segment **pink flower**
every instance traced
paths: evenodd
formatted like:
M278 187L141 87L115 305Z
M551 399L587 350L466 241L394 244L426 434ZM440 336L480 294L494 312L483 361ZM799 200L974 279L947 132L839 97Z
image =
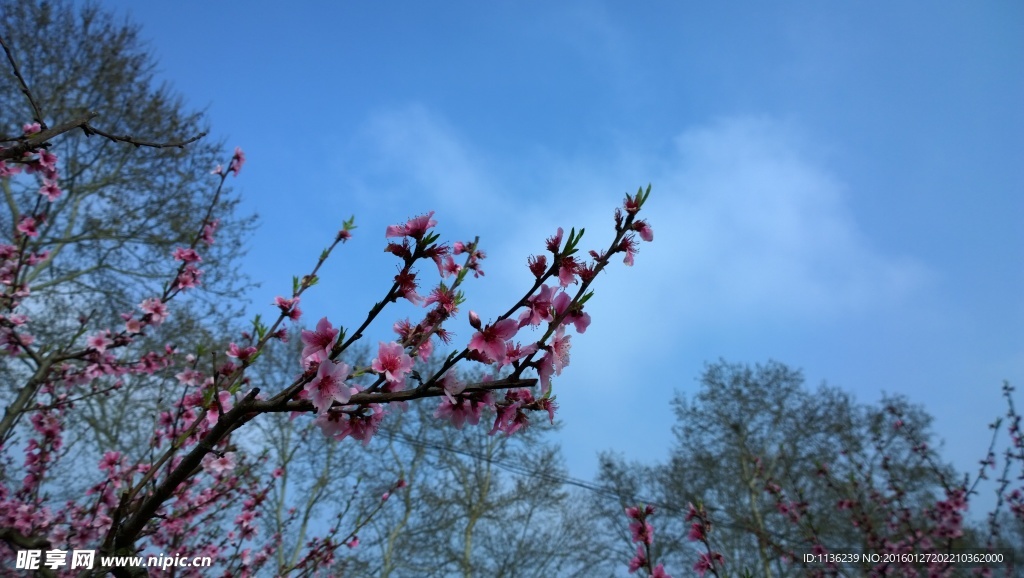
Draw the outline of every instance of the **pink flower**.
M542 255L538 256L530 256L528 259L528 267L535 277L539 279L547 270L546 256Z
M113 344L113 342L109 337L109 331L102 331L87 338L87 345L99 353L104 353L107 346Z
M348 403L353 391L343 382L349 377L350 367L346 364L327 360L323 360L317 371L316 377L305 386L304 390L319 414L324 414L334 401L344 404Z
M476 392L469 394L462 394L460 387L453 397L442 397L439 407L434 411L434 417L440 419L448 419L457 429L461 429L465 423L478 425L483 408L493 405L493 398L489 392Z
M128 316L128 317L125 321L125 331L130 334L136 334L141 333L142 329L142 325L140 321L136 319L132 316Z
M184 248L180 247L175 249L172 256L175 260L189 262L200 262L203 260L193 248Z
M228 168L228 172L230 172L237 176L245 162L246 158L244 153L240 147L236 147L235 151Z
M398 285L398 289L404 298L415 304L419 305L423 302L423 298L417 293L416 273L406 269L399 272L395 277L395 281Z
M506 341L513 338L520 328L517 321L510 319L504 319L492 325L488 325L474 334L469 343L469 349L480 352L494 362L499 362L504 358L506 351ZM471 320L476 315L471 312Z
M234 402L233 395L228 391L220 391L217 395L217 400L210 405L206 415L206 421L211 426L216 424L219 420L220 416L227 413L233 408Z
M286 317L294 321L298 321L301 316L301 311L297 305L300 299L299 297L295 297L289 299L279 296L275 298L274 303Z
M56 164L58 157L54 154L44 149L40 149L38 152L39 157L37 161L39 165L43 170L44 173L50 175L55 175L56 168Z
M431 211L427 214L416 217L409 220L406 225L407 235L415 239L420 240L425 235L426 231L433 227L438 223L432 217L435 211Z
M37 121L32 123L27 123L23 125L23 131L25 135L29 135L37 133L41 131L41 125Z
M641 568L647 565L648 561L647 560L645 548L642 544L637 544L636 555L631 560L628 565L629 573L634 573Z
M583 334L591 322L591 318L589 314L585 313L580 306L570 308L568 314L563 317L563 324L572 323L577 333ZM562 315L569 307L572 301L568 294L563 292L558 295L554 300L553 305L556 315Z
M101 459L99 466L100 470L113 472L120 464L121 458L121 453L114 451L107 451Z
M143 301L139 306L141 310L150 316L150 322L154 325L159 325L168 317L168 311L165 303L163 303L159 298L150 298Z
M203 467L206 472L217 477L221 476L232 471L235 466L234 452L228 452L219 457L212 454L207 454L204 458L203 463Z
M5 178L13 176L21 172L21 168L17 166L11 166L0 160L0 178Z
M446 255L439 265L440 273L442 277L447 277L454 274L457 274L461 271L462 267L456 263L451 255Z
M638 232L640 236L644 241L649 242L653 241L653 230L645 220L638 220L633 223L633 229Z
M44 183L39 192L42 196L46 197L49 202L54 202L59 198L62 192L55 180L48 179L44 179Z
M34 217L25 217L17 224L17 230L26 235L33 238L38 237L37 223Z
M564 326L559 326L555 333L546 353L541 359L538 368L538 372L542 385L542 392L546 394L550 389L551 385L550 381L551 375L560 375L563 368L569 365L571 344L570 342L571 336L564 335Z
M519 389L517 390L508 390L504 401L495 405L496 419L488 435L492 435L498 431L502 431L508 436L529 425L529 419L523 410L524 406L531 405L535 401L529 389Z
M212 222L205 224L200 239L206 244L211 246L214 242L214 235L219 225L220 220L215 218Z
M200 283L199 279L203 272L190 263L183 268L176 279L176 287L182 290L197 287Z
M317 324L316 330L312 331L303 330L301 333L301 340L305 346L302 351L301 356L304 361L314 357L316 361L323 361L327 358L333 346L339 330L334 328L325 316Z
M653 570L651 574L651 578L672 578L664 569L662 564L658 564Z
M395 342L385 343L379 341L378 357L373 360L372 365L372 369L380 374L384 375L388 382L395 384L404 383L405 377L412 369L413 365L413 361L411 357L405 353L403 347L399 344Z
M181 372L177 373L175 376L178 381L184 385L197 385L202 377L202 373L190 368L186 368Z
M236 358L243 362L248 361L256 351L256 347L252 346L241 348L235 343L231 341L227 354L228 357Z
M403 237L410 237L418 240L422 239L428 229L436 225L436 220L431 219L435 211L431 211L427 214L409 219L405 224L401 224L391 225L386 228L386 238Z
M519 322L520 326L530 325L533 326L539 325L542 321L551 321L552 298L556 288L544 284L537 293L531 296L528 300L528 305L529 309L521 314L519 318Z
M629 526L632 536L632 541L650 545L653 541L653 534L654 530L652 525L644 520L634 520Z
M384 416L383 407L375 402L364 405L360 405L355 412L342 414L334 412L327 412L319 415L316 421L324 434L339 440L349 437L362 441L364 445L368 444L372 437L377 431Z
M454 404L456 400L455 397L462 393L467 385L460 380L459 380L454 370L449 370L442 379L442 384L444 392L447 398Z
M501 365L504 366L519 360L537 351L538 348L536 343L532 343L524 347L519 342L513 343L511 340L506 343L506 350L504 358L501 361Z
M571 284L576 283L576 277L581 267L581 264L577 262L575 258L571 256L565 256L560 260L559 265L558 277L561 287L564 288Z
M549 251L553 253L557 253L561 245L563 234L563 230L560 226L557 230L556 235L548 238L546 242L546 247Z
M436 303L444 311L446 315L453 315L457 310L457 296L451 289L442 284L440 286L432 290L430 294L424 301L424 306L430 305Z
M639 202L640 198L639 191L636 196L632 196L628 194L626 196L623 203L623 207L627 213L632 214L636 214L640 209L640 204Z
M624 263L628 266L634 266L634 258L638 250L635 238L631 235L626 235L619 244L618 250L626 253L626 257L624 259Z
M693 567L696 572L702 577L705 575L706 571L712 569L716 563L720 565L724 564L724 558L720 553L716 552L706 553L708 552L702 552L699 556L698 560Z

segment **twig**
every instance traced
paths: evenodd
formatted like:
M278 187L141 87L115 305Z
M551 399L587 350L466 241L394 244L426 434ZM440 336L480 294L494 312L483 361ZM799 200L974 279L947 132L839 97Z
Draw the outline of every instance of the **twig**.
M12 52L1 36L0 39L0 44L3 48L11 65L14 74L21 86L21 90L28 100L33 110L34 120L39 123L41 128L46 129L47 127L40 109L35 101L29 88L21 73L20 69Z
M115 142L122 142L134 145L136 147L161 148L183 148L187 145L197 141L206 136L207 132L202 132L192 137L185 140L165 142L161 143L136 139L129 135L123 135L119 136L106 132L86 123L82 128L83 132L88 136L96 134Z

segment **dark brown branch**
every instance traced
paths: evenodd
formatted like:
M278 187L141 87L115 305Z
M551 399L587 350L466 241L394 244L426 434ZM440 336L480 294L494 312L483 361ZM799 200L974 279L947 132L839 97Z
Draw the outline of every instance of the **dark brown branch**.
M348 405L353 405L375 403L390 403L413 400L428 397L438 397L445 394L444 390L435 386L425 389L410 389L393 392L357 393L350 398ZM269 400L267 401L258 401L252 406L252 410L261 413L300 412L312 412L315 408L309 400L300 400L284 402L280 401ZM534 387L537 383L537 379L505 379L468 385L462 393L466 394L484 391L490 391L526 387Z
M128 135L118 136L96 128L88 123L99 114L95 112L89 112L71 121L66 122L52 128L48 128L18 140L18 144L11 147L0 150L0 161L12 159L19 159L26 153L42 147L50 139L79 127L88 136L95 134L116 142L121 142L133 145L137 147L160 148L182 148L205 137L207 133L203 132L188 139L161 143L157 142L136 139Z
M45 550L50 549L51 545L49 541L43 537L26 535L13 528L4 527L0 529L0 540L12 546L16 546L19 549L38 549Z
M28 86L21 73L20 69L12 52L1 36L0 38L0 44L3 48L11 65L14 74L20 84L21 90L28 100L33 110L34 120L40 124L41 128L45 129L46 125L41 112Z
M197 141L206 136L207 132L202 132L190 138L183 140L166 142L162 143L136 139L129 135L123 135L119 136L106 132L86 123L82 128L86 135L89 136L96 134L115 142L122 142L134 145L136 147L161 148L183 148L187 145Z
M161 483L142 502L128 520L117 529L114 541L114 550L130 549L138 536L155 513L172 494L200 465L204 457L213 450L222 439L257 414L288 411L313 411L313 405L306 401L287 402L283 401L257 401L258 388L250 391L234 408L224 415ZM393 392L355 394L350 400L351 404L385 403L445 395L443 389L431 388L426 390L409 390ZM466 388L464 393L536 386L537 379L503 379L498 381L478 383Z
M172 496L174 492L200 465L204 457L214 449L217 443L232 430L235 422L252 411L255 399L259 392L259 388L254 388L230 411L219 420L191 451L186 454L170 474L142 502L134 513L117 531L114 542L115 551L132 547L136 539L161 506Z
M26 153L40 148L50 139L73 129L86 127L91 119L99 114L94 112L89 112L74 120L66 122L52 128L45 129L19 140L18 144L11 147L0 150L0 161L11 159L19 159Z

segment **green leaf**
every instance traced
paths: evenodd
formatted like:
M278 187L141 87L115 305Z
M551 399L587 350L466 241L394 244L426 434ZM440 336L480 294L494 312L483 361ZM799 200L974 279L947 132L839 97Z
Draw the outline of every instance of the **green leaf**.
M579 304L581 307L594 295L594 291L592 290L587 293L580 299Z

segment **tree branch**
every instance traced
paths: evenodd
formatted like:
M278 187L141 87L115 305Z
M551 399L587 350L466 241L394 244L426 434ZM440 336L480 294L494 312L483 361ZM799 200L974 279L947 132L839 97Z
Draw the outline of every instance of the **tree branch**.
M20 69L14 56L10 49L1 36L0 42L11 65L13 73L19 82L22 92L26 97L33 110L34 120L39 123L41 127L45 129L46 125L39 107L36 102L28 86L21 73Z

